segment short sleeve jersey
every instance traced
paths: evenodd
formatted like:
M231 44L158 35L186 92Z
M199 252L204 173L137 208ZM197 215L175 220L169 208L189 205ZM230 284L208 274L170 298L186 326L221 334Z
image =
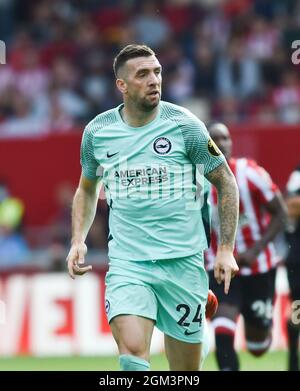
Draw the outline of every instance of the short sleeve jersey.
M87 178L93 180L101 177L109 209L109 257L129 260L145 260L168 259L192 255L207 248L207 239L204 214L206 201L204 176L224 162L224 157L209 136L204 124L188 110L179 106L162 101L159 105L158 114L154 120L142 127L131 127L124 122L120 114L123 105L98 115L87 126L83 135L81 149L81 162L83 175Z

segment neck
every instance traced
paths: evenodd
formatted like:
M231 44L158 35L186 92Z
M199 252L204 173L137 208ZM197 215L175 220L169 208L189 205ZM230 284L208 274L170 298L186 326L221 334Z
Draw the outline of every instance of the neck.
M121 115L125 123L133 127L140 127L145 125L149 123L153 120L154 120L158 112L158 110L159 106L157 106L151 110L150 111L146 111L142 110L129 102L124 102L124 107L121 111Z

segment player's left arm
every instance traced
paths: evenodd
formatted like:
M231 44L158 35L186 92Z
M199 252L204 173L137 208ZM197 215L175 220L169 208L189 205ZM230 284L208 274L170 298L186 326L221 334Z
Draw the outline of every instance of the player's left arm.
M220 241L218 245L217 253L214 268L214 274L218 283L225 282L224 290L226 294L228 293L231 279L239 271L233 252L238 221L238 215L239 195L235 177L225 161L213 170L205 175L206 177L216 188L218 196L218 210L220 225Z
M193 115L189 114L187 122L185 118L180 124L188 155L191 161L204 176L216 187L218 195L218 208L220 224L220 244L219 242L214 268L214 274L218 283L224 282L224 290L226 294L228 293L231 279L238 271L238 267L233 254L235 238L238 220L238 208L239 200L238 189L235 178L228 165L223 155L209 135L205 125Z

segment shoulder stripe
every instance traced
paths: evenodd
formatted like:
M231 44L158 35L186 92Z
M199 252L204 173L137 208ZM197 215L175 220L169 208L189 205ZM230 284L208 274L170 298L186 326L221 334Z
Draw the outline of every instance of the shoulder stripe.
M274 197L275 192L277 188L273 183L270 176L269 175L264 169L260 167L256 168L256 169L248 166L247 169L247 174L248 180L250 180L258 190L262 193L265 200L267 202L271 201Z
M106 112L100 114L88 123L83 133L81 147L80 156L80 160L84 177L91 179L97 179L97 174L98 163L94 156L94 136L96 132L118 121L116 113L117 109L113 109Z

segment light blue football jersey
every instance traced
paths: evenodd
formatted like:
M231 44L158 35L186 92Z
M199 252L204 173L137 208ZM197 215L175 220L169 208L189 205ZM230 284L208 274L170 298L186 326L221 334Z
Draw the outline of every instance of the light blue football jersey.
M81 149L81 164L84 177L94 180L98 177L102 179L109 209L109 257L127 260L144 260L171 259L192 255L207 248L207 236L205 230L203 216L205 212L203 207L204 193L204 175L213 170L226 160L210 138L205 126L199 119L186 109L173 104L161 101L157 116L153 121L142 127L131 127L124 122L120 114L123 104L97 116L87 125L83 135Z

